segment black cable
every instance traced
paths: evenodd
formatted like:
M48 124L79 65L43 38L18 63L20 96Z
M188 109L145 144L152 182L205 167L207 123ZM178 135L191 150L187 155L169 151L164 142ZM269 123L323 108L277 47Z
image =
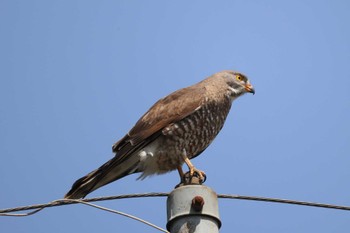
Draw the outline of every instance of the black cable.
M246 200L258 201L269 202L281 203L286 204L290 204L308 206L316 207L333 209L350 211L350 206L344 206L328 204L311 202L301 201L291 200L285 199L271 198L263 197L249 196L235 195L219 194L218 197L221 198L235 199Z
M18 207L5 209L0 210L0 214L5 213L21 211L36 209L39 209L51 207L66 205L74 204L78 204L78 203L69 199L65 199L63 200L54 201L44 204L39 204L27 206ZM101 201L112 200L130 198L152 197L164 197L168 196L168 193L154 192L153 193L133 194L129 194L113 196L109 196L90 198L82 199L82 201L87 202L96 202Z
M217 198L230 199L247 200L254 201L273 202L278 203L299 205L316 207L343 210L350 211L350 206L344 206L329 204L300 201L283 199L251 196L235 195L223 194L219 194ZM57 206L68 205L73 204L77 204L77 202L67 199L63 199L65 200L61 200L50 202L51 203L33 205L4 209L0 210L0 215L6 213L36 209L40 209ZM130 198L158 197L167 197L169 193L159 192L151 192L153 193L130 194L111 196L82 199L82 201L87 202L93 202L111 200Z

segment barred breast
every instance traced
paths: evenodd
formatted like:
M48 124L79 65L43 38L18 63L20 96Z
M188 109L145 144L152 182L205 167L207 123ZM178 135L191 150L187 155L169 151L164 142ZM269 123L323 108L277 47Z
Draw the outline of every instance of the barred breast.
M152 156L156 166L151 166L158 171L155 173L164 173L175 169L184 163L182 156L182 153L186 152L187 157L191 159L199 154L209 146L222 128L231 106L231 101L229 100L220 103L216 102L207 103L187 117L176 123L171 124L162 130L162 135L156 140L157 148ZM148 173L146 168L145 172Z

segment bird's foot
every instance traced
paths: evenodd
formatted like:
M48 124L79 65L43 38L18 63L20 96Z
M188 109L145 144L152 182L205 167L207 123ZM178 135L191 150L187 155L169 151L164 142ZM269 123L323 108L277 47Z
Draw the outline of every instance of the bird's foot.
M206 180L206 176L205 172L195 168L194 166L191 170L190 168L189 175L190 173L190 177L197 177L199 179L200 183L204 183Z
M183 151L182 156L184 161L188 167L190 171L184 174L182 170L181 166L180 166L177 168L179 172L181 179L181 183L175 187L178 187L184 185L194 184L198 184L200 185L206 181L206 176L204 172L195 168L188 157L185 149L183 149Z
M206 174L202 171L194 168L191 175L191 171L186 172L181 178L181 182L174 188L180 187L186 185L199 185L203 184L206 180Z

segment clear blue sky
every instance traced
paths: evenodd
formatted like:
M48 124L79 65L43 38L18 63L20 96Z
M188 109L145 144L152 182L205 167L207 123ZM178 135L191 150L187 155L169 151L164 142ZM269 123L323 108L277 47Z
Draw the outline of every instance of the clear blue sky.
M256 96L246 95L235 102L223 130L207 151L193 161L198 168L206 171L208 178L206 184L219 193L263 196L350 205L350 13L349 1L244 1L48 1L1 0L0 5L0 178L0 208L42 203L63 197L76 179L96 168L112 157L111 145L126 133L143 113L157 100L175 90L194 83L216 72L226 69L238 70L248 75L256 90ZM350 231L350 212L236 200L220 200L220 211L223 223L221 232L295 232L342 233ZM122 217L84 206L76 205L47 209L33 216L24 218L0 218L1 232L23 233L28 232L157 232L152 228ZM135 174L91 193L88 197L159 191L170 192L178 181L178 174L175 172L137 182ZM134 214L163 227L166 223L165 198L124 200L99 203L107 207Z

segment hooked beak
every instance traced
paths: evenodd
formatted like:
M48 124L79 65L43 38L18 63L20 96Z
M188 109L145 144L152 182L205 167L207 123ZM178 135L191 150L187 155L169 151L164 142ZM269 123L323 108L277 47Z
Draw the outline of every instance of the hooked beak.
M253 94L254 95L255 94L255 90L253 86L249 83L248 82L245 86L245 90L248 92Z

